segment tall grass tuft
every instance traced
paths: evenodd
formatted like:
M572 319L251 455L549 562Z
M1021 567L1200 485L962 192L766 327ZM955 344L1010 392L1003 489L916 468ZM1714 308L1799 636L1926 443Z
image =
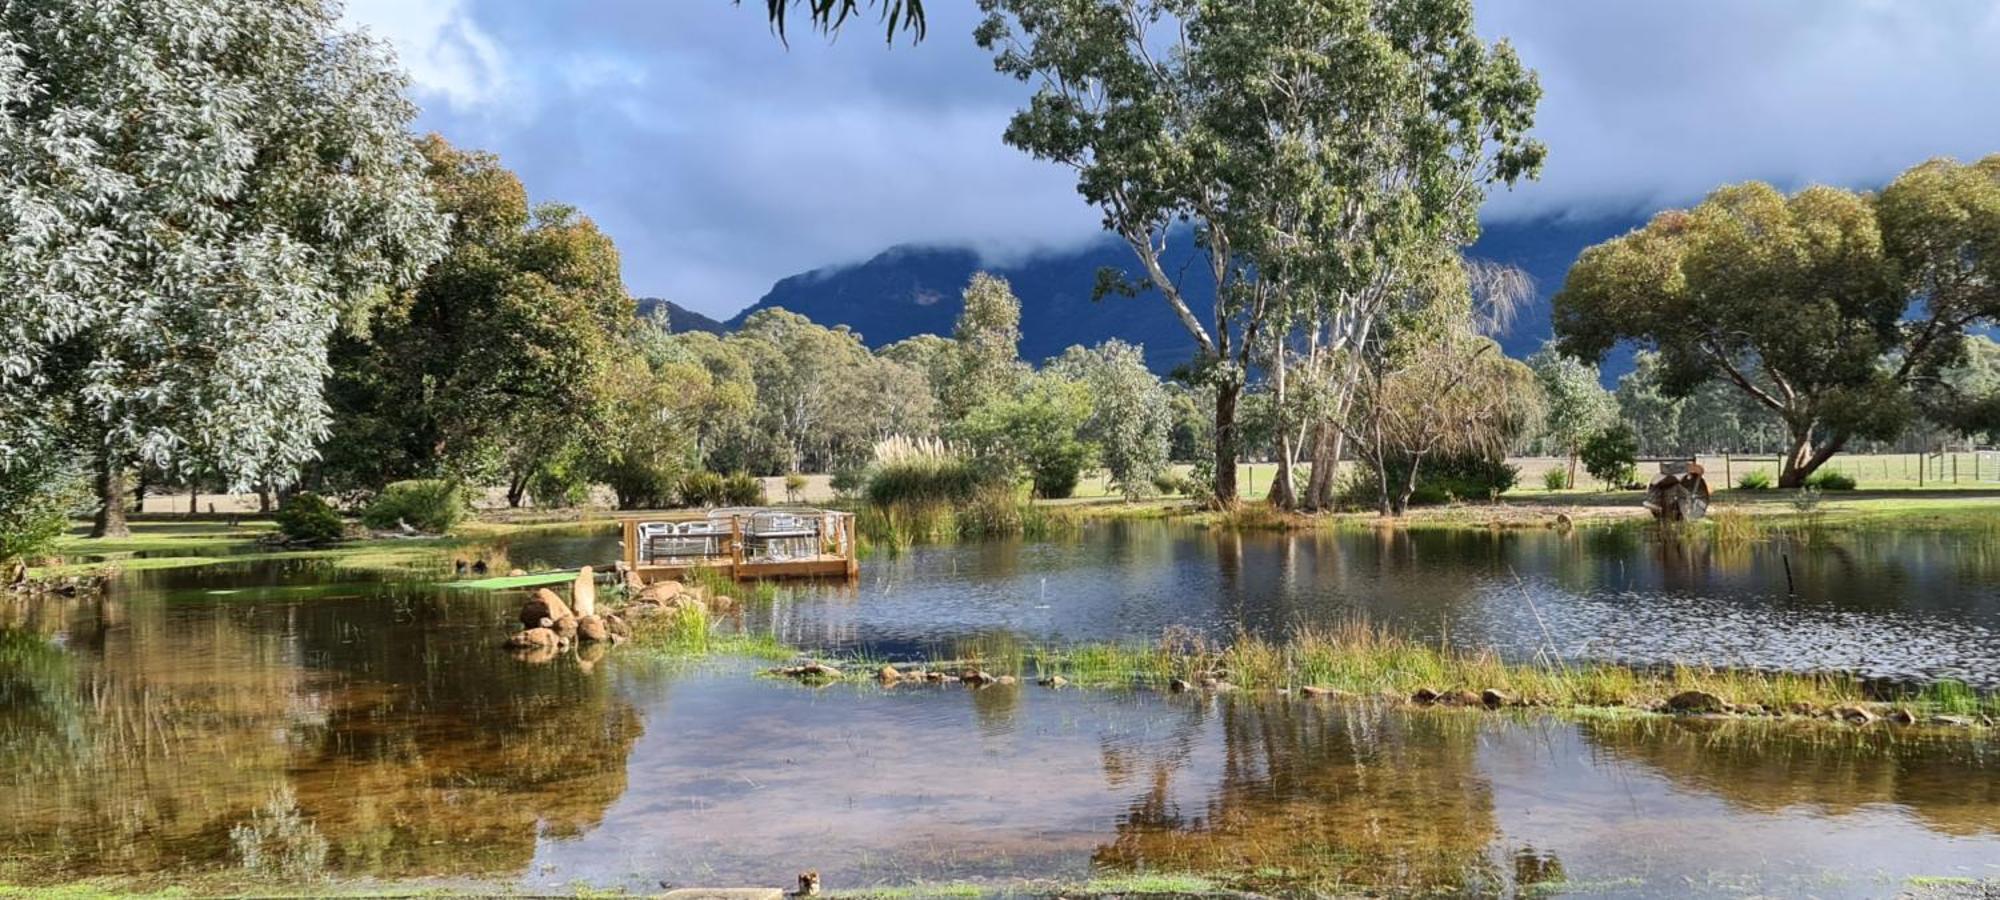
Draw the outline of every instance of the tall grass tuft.
M1075 528L1075 519L1029 504L1017 487L940 440L897 437L878 442L864 492L867 503L856 522L862 535L874 544L903 549L911 544L992 535L1023 534L1037 538Z

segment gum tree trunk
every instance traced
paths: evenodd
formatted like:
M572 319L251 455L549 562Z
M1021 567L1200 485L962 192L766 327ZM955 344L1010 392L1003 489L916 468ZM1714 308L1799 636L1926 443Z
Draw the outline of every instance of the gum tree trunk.
M125 538L131 535L127 519L128 489L128 476L124 462L108 449L99 457L95 485L100 504L89 536L100 538Z
M1239 452L1238 441L1237 408L1242 389L1240 382L1230 380L1217 385L1216 414L1214 494L1216 505L1223 507L1233 506L1238 500L1236 463Z

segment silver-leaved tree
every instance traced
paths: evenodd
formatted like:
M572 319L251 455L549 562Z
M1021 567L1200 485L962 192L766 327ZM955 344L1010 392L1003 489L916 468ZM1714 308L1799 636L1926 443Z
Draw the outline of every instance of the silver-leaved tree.
M100 534L122 533L126 473L137 463L220 472L239 484L287 479L325 432L326 343L342 322L358 328L387 293L411 282L441 253L443 233L408 126L415 112L393 59L381 44L339 27L337 5L323 0L14 0L0 5L0 235L0 465L73 454L96 472Z

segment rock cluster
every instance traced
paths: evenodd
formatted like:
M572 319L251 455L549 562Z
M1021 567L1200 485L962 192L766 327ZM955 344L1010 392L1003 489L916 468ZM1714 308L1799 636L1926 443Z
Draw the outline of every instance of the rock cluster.
M539 588L523 605L517 617L523 629L509 636L503 646L516 652L529 662L546 662L573 646L602 644L614 646L630 637L630 628L622 616L609 612L598 614L594 571L587 566L581 569L572 587L571 600L567 601L549 588Z

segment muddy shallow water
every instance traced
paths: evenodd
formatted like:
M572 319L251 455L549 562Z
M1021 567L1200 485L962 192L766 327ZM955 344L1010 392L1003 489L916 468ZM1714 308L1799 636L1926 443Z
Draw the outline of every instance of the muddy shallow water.
M528 666L495 649L516 598L363 580L321 564L294 561L132 574L102 603L0 607L0 882L44 883L97 875L221 874L241 880L445 876L539 889L781 882L816 867L830 887L1194 869L1279 891L1375 886L1504 892L1532 885L1598 894L1882 896L1913 875L2000 878L2000 746L1991 739L1882 728L1541 717L1114 691L850 685L817 690L751 677L748 661L669 667L627 651ZM809 590L744 617L802 642L911 654L971 637L1037 640L1155 636L1164 624L1277 631L1360 612L1409 630L1532 651L1536 640L1512 612L1524 589L1564 651L1640 657L1708 643L1673 632L1701 621L1725 652L1803 659L1813 639L1911 669L1938 659L1989 675L1995 565L1977 542L1904 534L1868 546L1668 555L1652 544L1521 534L1235 538L1141 522L1053 544L964 544L869 560L858 588ZM567 564L609 556L604 536L542 536L511 542L511 559ZM1797 595L1773 584L1766 553L1790 552ZM1878 644L1883 633L1932 636L1919 646Z

